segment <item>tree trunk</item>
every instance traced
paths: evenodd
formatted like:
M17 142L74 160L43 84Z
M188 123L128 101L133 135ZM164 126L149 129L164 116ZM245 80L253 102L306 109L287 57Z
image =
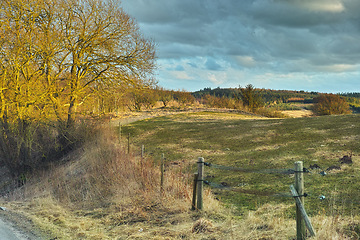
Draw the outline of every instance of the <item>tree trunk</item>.
M73 126L75 119L75 104L76 98L74 96L70 96L70 102L68 110L67 126L68 128L72 126Z

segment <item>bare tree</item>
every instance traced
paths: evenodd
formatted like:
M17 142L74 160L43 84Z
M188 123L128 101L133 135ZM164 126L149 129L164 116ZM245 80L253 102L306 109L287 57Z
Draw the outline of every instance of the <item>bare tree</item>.
M6 159L15 167L22 161L27 161L37 154L38 160L43 157L36 148L40 148L43 144L32 145L35 138L41 139L50 134L35 134L39 120L58 120L65 129L64 139L69 139L68 132L74 124L77 108L86 104L87 100L92 100L121 94L131 88L142 89L153 85L152 73L155 67L155 50L153 42L146 39L141 34L135 20L124 12L117 1L105 0L2 0L0 4L0 153L0 159Z
M20 119L24 116L19 109L36 103L43 108L49 104L53 106L58 118L62 117L61 110L66 105L67 124L71 125L75 118L76 107L82 104L86 98L111 90L113 91L125 89L124 85L136 85L137 87L152 84L151 75L155 65L155 53L154 44L142 36L135 21L121 9L116 1L84 0L80 1L70 0L37 0L33 1L19 0L1 1L1 43L1 66L2 86L0 94L1 99L5 98L4 91L8 92L8 96L13 95L11 98ZM3 114L10 105L2 100L1 113ZM39 103L40 98L47 103Z
M106 89L121 87L121 84L142 84L141 80L147 77L152 71L154 67L154 45L150 42L141 36L134 20L132 19L112 2L111 3L92 0L79 1L69 0L62 1L62 11L60 23L64 32L64 53L67 57L63 64L66 68L66 72L69 73L67 86L69 91L68 110L68 125L74 120L74 112L77 105L89 94Z

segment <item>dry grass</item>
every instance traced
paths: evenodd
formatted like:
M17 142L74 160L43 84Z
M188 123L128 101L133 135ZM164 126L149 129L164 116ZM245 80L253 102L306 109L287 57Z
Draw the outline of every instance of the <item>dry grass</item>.
M173 168L169 167L165 173L164 194L160 190L160 169L151 158L143 158L130 154L125 154L111 130L105 128L103 136L73 154L67 163L52 167L52 169L32 177L25 186L15 191L5 199L10 202L4 204L10 209L16 209L29 217L42 229L58 239L165 239L178 238L182 236L191 237L192 222L208 214L212 219L225 218L225 214L221 213L223 208L218 201L214 199L210 191L206 191L204 199L206 207L204 214L190 211L192 192L191 186L187 184L189 176L183 174L179 166Z
M303 109L301 110L292 110L280 111L284 114L290 117L295 118L305 117L309 117L313 116L313 112L310 110Z
M189 181L193 177L183 173L184 164L168 165L165 174L164 195L160 191L160 174L159 167L149 156L143 159L133 154L126 154L111 129L104 129L103 135L72 155L70 160L34 177L23 187L15 192L6 199L12 201L0 203L13 211L18 211L32 219L35 224L55 238L60 239L241 239L294 239L296 233L294 215L294 204L264 204L255 211L248 211L242 216L235 216L236 211L231 205L224 207L221 201L216 200L210 190L205 191L204 201L204 212L190 211L192 190ZM310 217L318 236L312 239L359 239L360 229L360 218L356 216L342 216L335 213L330 216L325 216L319 208L319 214ZM277 148L277 144L264 146L263 150ZM215 115L206 113L203 117L211 120ZM223 154L218 149L217 154ZM178 121L185 121L185 117Z

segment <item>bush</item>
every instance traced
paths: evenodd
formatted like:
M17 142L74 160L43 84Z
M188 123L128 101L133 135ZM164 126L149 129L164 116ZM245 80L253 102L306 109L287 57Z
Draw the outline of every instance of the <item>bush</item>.
M286 118L287 116L279 111L273 109L262 107L257 109L253 112L255 113L269 118Z
M280 104L276 104L270 107L272 109L279 111L296 110L302 110L302 108L293 104L289 103L278 103Z
M179 102L180 104L180 105L184 106L193 104L195 102L195 98L194 97L191 93L184 90L180 91L175 91L173 94L173 99Z
M330 94L323 94L318 97L314 98L314 102L315 102L313 109L314 113L318 115L323 115L342 114L349 114L351 113L349 105L345 100L338 95Z
M203 96L201 100L203 104L209 107L214 108L218 108L237 109L243 109L241 101L238 100L233 98L229 98L224 96L220 97L218 97L211 95L207 94Z
M18 120L11 122L4 118L0 120L0 163L12 172L14 178L27 175L36 169L46 167L51 162L57 161L67 154L80 146L87 140L94 135L95 131L90 129L94 129L89 122L80 122L69 127L65 122L44 122L32 120Z

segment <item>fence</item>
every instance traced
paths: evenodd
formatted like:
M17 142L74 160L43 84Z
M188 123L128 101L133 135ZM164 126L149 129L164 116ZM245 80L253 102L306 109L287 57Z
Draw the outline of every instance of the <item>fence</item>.
M197 162L197 173L194 174L193 183L193 193L191 209L194 210L203 210L203 194L204 184L214 188L219 188L229 190L237 190L230 187L221 185L204 180L205 167L228 171L233 171L245 173L279 174L287 174L285 175L293 174L295 179L294 184L289 186L290 194L273 194L273 196L282 197L289 197L293 198L296 204L296 228L297 240L305 239L306 235L306 230L307 228L311 236L315 236L316 233L307 214L304 204L304 200L307 195L304 190L304 173L312 173L304 167L302 161L295 162L295 166L294 169L262 169L258 170L243 168L227 166L205 162L203 158L199 158ZM160 168L161 175L160 184L160 193L164 195L164 166L165 158L163 153L161 157ZM130 147L131 143L130 138L130 132L126 138L127 146L123 146L130 154ZM143 160L145 152L145 147L141 144L141 161ZM327 172L322 168L318 173L322 176L326 176ZM121 125L119 125L119 142L121 145ZM322 195L318 198L323 201L326 197Z
M203 210L203 183L213 186L217 187L216 185L212 184L204 179L204 166L225 170L236 171L247 173L261 173L274 174L272 173L281 174L295 174L295 180L294 185L290 186L291 195L294 199L296 203L296 219L297 239L300 240L305 239L306 235L306 227L309 231L311 237L316 235L310 220L306 212L304 205L304 199L307 195L304 190L304 173L308 173L309 171L303 167L303 161L296 161L294 169L268 169L256 170L240 168L218 165L205 162L204 158L200 157L197 162L198 170L194 175L193 191L192 206L192 210Z
M265 169L257 170L242 168L219 165L205 162L203 157L199 157L197 164L197 171L194 175L193 185L192 210L203 210L203 194L204 184L217 188L225 188L230 189L230 188L222 186L209 182L204 179L204 168L205 166L217 169L247 173L281 174L295 174L295 184L290 186L291 195L294 199L296 203L296 218L297 240L305 239L306 235L306 227L309 231L311 237L316 235L304 206L304 199L307 195L304 191L304 178L303 174L310 172L305 168L303 168L303 162L301 161L295 162L295 169ZM164 164L165 158L163 153L161 157L160 168L161 175L160 184L160 192L163 196L164 190ZM145 147L141 144L141 165L143 160L145 152ZM130 153L130 132L127 137L127 152ZM121 126L119 123L119 142L121 145ZM323 171L319 174L325 176L327 172ZM280 193L278 196L282 196Z

